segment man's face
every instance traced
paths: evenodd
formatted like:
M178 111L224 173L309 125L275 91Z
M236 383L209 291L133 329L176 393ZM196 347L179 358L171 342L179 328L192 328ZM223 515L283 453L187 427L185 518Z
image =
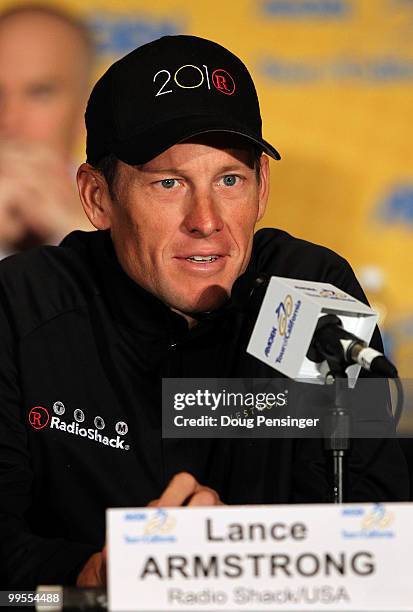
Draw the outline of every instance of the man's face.
M115 197L108 210L108 225L119 261L129 276L176 311L187 313L213 310L226 300L236 279L246 268L251 255L254 226L264 213L268 192L268 160L264 155L261 159L261 180L257 179L252 150L245 147L244 142L227 136L233 148L222 148L222 136L208 136L176 145L144 165L133 167L120 162L115 184Z
M52 16L27 12L23 14L8 17L0 25L0 138L14 141L42 143L62 153L69 154L74 141L78 135L87 84L88 60L84 44L75 30L67 24Z

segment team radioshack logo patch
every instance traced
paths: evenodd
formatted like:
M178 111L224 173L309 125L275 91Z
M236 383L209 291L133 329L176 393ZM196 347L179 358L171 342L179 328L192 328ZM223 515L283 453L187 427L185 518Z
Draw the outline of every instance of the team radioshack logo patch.
M128 432L128 426L126 422L122 421L108 424L100 415L88 418L85 412L78 408L72 411L60 401L55 401L52 406L52 412L42 406L36 406L31 409L28 414L28 421L31 427L36 430L41 430L47 428L57 430L63 433L81 437L99 444L116 449L128 451L130 447L125 437ZM61 418L65 414L65 421Z
M44 407L40 406L36 406L31 409L28 416L30 425L35 429L39 430L43 429L48 425L50 420L50 416L48 410Z
M81 423L85 420L85 416L82 410L78 409L76 409L73 414L73 418L74 418L76 422Z
M122 436L127 434L128 430L128 426L125 422L121 421L120 421L116 423L115 428L117 434Z
M94 419L94 423L95 427L99 430L103 430L105 427L105 422L102 417L98 416L97 415Z
M53 412L54 410L55 414L60 415L64 414L65 410L65 408L64 404L60 401L56 401L53 405Z

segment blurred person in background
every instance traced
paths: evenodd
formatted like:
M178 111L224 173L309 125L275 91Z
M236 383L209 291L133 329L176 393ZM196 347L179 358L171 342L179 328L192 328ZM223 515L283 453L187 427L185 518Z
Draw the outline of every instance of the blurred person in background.
M80 21L61 10L47 5L35 4L8 8L0 14L0 256L45 243L58 243L63 236L73 229L92 229L84 215L75 186L75 164L72 158L74 148L82 132L84 112L93 60L93 46L87 29Z

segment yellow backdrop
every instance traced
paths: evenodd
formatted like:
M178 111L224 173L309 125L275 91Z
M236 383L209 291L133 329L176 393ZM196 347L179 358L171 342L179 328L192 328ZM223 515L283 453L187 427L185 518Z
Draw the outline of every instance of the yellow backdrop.
M331 247L346 257L359 275L372 300L385 316L382 324L389 346L404 376L413 375L413 289L411 285L413 220L413 2L409 0L208 0L122 0L72 0L68 2L56 0L53 4L73 10L85 18L95 32L99 50L98 74L114 59L138 45L167 33L191 33L210 38L225 45L241 57L253 73L261 100L265 136L281 151L283 161L272 163L272 192L270 206L263 225L279 226L294 234Z

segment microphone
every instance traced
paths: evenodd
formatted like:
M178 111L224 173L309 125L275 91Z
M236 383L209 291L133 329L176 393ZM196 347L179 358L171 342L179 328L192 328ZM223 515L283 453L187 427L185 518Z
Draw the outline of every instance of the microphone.
M345 365L358 364L364 369L380 376L394 378L398 376L397 370L393 364L386 358L384 354L368 346L366 342L355 335L345 330L341 320L338 316L331 314L326 314L318 319L312 342L307 355L309 359L316 361L321 361L320 357L330 361Z
M368 346L375 328L378 316L371 308L340 289L328 283L268 276L264 274L249 273L243 275L234 283L231 298L234 307L239 310L249 311L253 308L259 311L247 349L249 353L290 378L321 384L325 383L332 363L347 368L350 387L354 387L361 367L379 376L397 377L397 370L383 354Z

